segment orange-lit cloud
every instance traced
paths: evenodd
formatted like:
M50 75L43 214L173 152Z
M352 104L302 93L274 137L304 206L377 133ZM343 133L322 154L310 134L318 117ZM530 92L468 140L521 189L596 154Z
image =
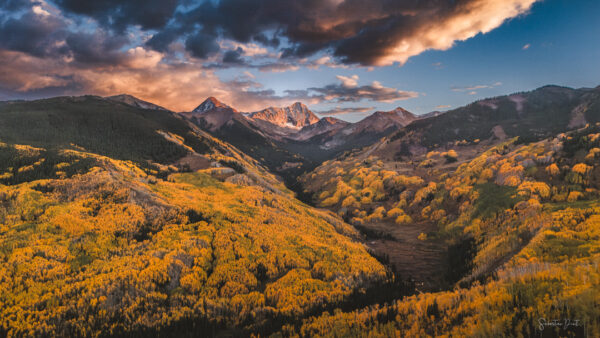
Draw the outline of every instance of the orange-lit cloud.
M192 64L169 65L156 63L156 57L153 52L134 50L128 53L129 57L122 66L81 69L68 64L63 61L33 57L20 52L0 51L0 89L22 93L49 87L61 88L66 95L79 95L85 93L92 93L103 96L125 93L156 103L176 111L184 111L191 110L209 96L215 96L226 102L230 102L240 109L249 111L261 109L268 105L282 105L292 103L294 98L279 97L269 90L262 90L259 84L249 81L222 81L213 72Z
M387 47L383 47L381 55L372 59L372 63L380 66L389 65L395 62L403 64L412 56L418 55L429 49L446 50L452 47L456 41L461 41L471 38L480 33L486 33L500 26L505 20L526 12L537 0L478 0L474 1L463 1L450 11L438 17L434 11L428 21L426 12L419 14L423 16L417 25L413 26L410 33L398 31Z
M195 2L184 0L134 0L80 1L62 0L44 1L14 0L0 5L0 74L0 93L4 96L38 97L53 94L85 94L111 95L127 93L175 110L190 110L207 96L215 96L245 111L302 100L308 103L369 101L374 102L392 102L418 97L419 93L388 87L376 81L360 85L358 76L338 76L339 83L300 90L284 90L282 95L261 85L248 70L263 72L285 72L324 67L384 66L396 63L403 64L411 57L430 49L444 50L452 47L454 43L494 29L506 20L527 12L536 0L466 0L460 1L414 0L338 0L295 2L276 0L232 0ZM217 76L217 69L239 68L240 78L226 81ZM456 89L470 94L484 87Z

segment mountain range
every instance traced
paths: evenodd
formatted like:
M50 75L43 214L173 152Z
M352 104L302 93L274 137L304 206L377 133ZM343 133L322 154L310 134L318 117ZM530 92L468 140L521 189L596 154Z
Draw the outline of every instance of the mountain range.
M332 117L320 118L305 105L299 102L283 108L271 107L259 111L244 113L211 97L202 102L196 109L181 114L200 127L210 132L217 137L234 145L246 153L258 159L272 171L280 175L287 181L293 180L298 174L311 168L324 160L331 158L344 151L367 145L418 119L419 117L401 108L386 112L377 112L356 123L351 123Z

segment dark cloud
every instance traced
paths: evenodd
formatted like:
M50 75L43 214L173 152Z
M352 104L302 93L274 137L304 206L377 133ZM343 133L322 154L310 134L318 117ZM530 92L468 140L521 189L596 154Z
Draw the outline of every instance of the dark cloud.
M280 41L281 40L276 37L270 37L272 38L267 37L267 35L263 33L259 33L252 37L253 41L260 43L265 46L273 47L275 48L279 46L280 45Z
M38 3L37 1L21 0L4 0L0 2L0 10L2 10L13 11L22 9L26 7L29 7Z
M28 11L17 18L9 18L0 22L0 48L11 50L24 52L36 56L46 56L57 52L61 49L56 44L64 38L66 25L62 21L51 16L38 15L32 11Z
M423 1L405 0L372 0L367 2L362 0L328 1L313 0L303 1L260 0L253 1L240 0L223 0L216 2L205 2L188 13L189 21L202 26L206 34L233 39L240 42L257 41L265 43L264 31L274 31L278 38L286 38L290 45L282 49L282 58L310 56L319 51L329 50L342 62L369 65L382 65L397 62L404 63L411 56L416 55L428 49L448 49L457 40L463 40L498 27L504 20L525 12L536 0L475 0L451 1L427 0Z
M103 31L97 31L93 33L71 33L66 39L66 43L75 62L84 65L106 66L115 65L119 65L125 61L126 55L119 50L128 43L128 39L124 37L112 35Z
M204 59L217 53L220 49L215 36L208 34L201 31L187 38L185 42L185 46L188 51L195 57Z
M156 51L163 52L167 52L169 49L169 45L179 38L182 33L182 27L172 25L174 26L169 26L155 34L146 42L146 45Z
M236 50L232 50L225 52L222 60L224 64L225 63L241 65L245 64L245 62L242 56L244 52L242 48L238 47Z
M88 1L76 0L55 0L56 5L63 10L75 14L84 15L93 18L106 28L113 29L120 32L125 30L129 26L139 25L142 29L158 29L164 27L173 15L178 4L179 0L92 0Z
M273 48L280 48L281 56L287 62L321 53L326 53L335 57L337 62L348 64L377 65L387 65L397 62L402 64L410 57L429 49L445 50L451 47L455 41L467 39L481 33L485 33L499 26L505 20L526 12L536 0L464 0L458 1L416 0L342 0L338 1L310 0L230 0L210 1L174 0L53 0L54 4L68 17L91 17L106 31L114 34L126 32L129 27L139 27L153 35L145 44L156 51L167 52L172 42L183 42L186 49L196 58L205 59L219 52L219 40L228 39L243 43L255 42ZM22 0L3 0L0 8L11 11L31 6ZM234 62L235 54L227 52L226 59ZM26 50L23 46L10 48L17 50ZM31 35L36 38L36 30ZM21 29L24 33L27 27Z
M0 89L21 93L30 92L40 93L47 88L68 92L78 90L105 94L139 90L140 95L177 106L182 104L183 98L226 93L231 102L244 102L255 108L266 102L274 103L301 100L316 102L394 101L416 97L417 93L388 88L376 82L359 86L356 78L339 77L341 83L279 94L250 82L222 82L212 69L241 66L269 72L297 70L301 67L346 66L341 64L385 65L405 60L428 49L448 49L456 40L464 40L497 27L506 19L526 12L536 0L394 0L132 0L0 0ZM205 86L190 85L202 82Z

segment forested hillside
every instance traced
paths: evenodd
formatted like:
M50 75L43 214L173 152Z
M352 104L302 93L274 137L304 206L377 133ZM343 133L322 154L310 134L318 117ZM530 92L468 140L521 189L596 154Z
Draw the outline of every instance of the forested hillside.
M97 97L66 97L32 102L6 102L0 106L0 230L0 335L20 336L27 335L89 336L203 332L207 334L271 332L282 324L329 307L350 302L374 287L394 283L393 275L366 251L357 232L334 215L302 204L273 176L252 159L230 145L210 136L176 115L164 110L141 108Z
M327 163L305 179L312 182L320 204L335 210L351 222L372 229L377 222L389 222L400 228L408 226L414 222L433 225L434 230L419 236L420 241L441 241L450 248L448 254L456 254L457 243L472 243L473 251L469 254L459 253L454 269L456 280L453 291L423 294L399 300L392 305L365 309L348 313L338 312L305 321L302 326L287 328L286 334L326 335L333 330L339 335L409 336L449 334L463 336L532 336L541 334L539 320L564 319L578 320L578 326L545 328L545 334L565 336L597 336L600 332L597 310L600 300L598 266L600 259L600 208L598 204L600 181L600 126L595 125L537 142L523 145L516 138L494 146L472 160L461 163L454 172L443 166L414 172L414 176L402 175L385 168L396 166L371 157L361 162L352 157ZM457 161L455 154L429 154L426 159L442 158L441 163ZM319 175L330 178L326 184L319 184Z

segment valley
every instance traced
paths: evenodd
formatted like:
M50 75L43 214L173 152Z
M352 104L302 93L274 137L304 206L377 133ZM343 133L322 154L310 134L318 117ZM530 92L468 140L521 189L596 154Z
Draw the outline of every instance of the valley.
M414 292L424 292L439 291L447 286L445 275L448 262L446 258L447 249L445 243L441 241L421 241L418 235L438 230L430 224L410 224L400 227L393 223L378 223L359 228L366 236L365 243L376 255L385 257L384 261L395 269L398 277L406 279L415 285Z
M42 337L129 338L370 338L497 337L600 338L600 43L600 1L509 0L0 0L0 338Z
M600 325L593 313L599 287L597 270L600 242L597 223L600 182L600 88L576 89L548 86L529 92L488 99L443 113L419 117L399 108L389 112L377 112L355 123L315 115L303 104L246 113L210 97L193 111L178 113L128 95L63 97L34 101L0 101L0 310L0 335L126 335L210 332L209 336L265 335L284 336L327 335L333 325L341 335L437 334L451 332L458 335L535 334L535 315L577 316L586 319L587 330L598 331ZM535 308L535 314L524 310L491 322L487 319L506 312L508 307ZM490 327L468 325L472 321L485 321ZM552 292L557 301L535 296ZM570 302L569 310L555 305Z

